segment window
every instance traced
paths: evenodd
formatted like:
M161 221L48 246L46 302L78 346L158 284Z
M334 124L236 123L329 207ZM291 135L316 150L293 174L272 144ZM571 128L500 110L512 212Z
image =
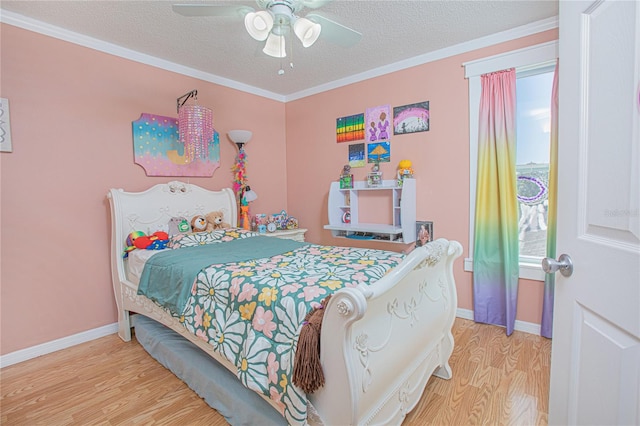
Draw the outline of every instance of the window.
M540 257L544 257L546 249L546 185L548 179L549 149L549 127L551 91L554 67L558 54L558 42L554 41L474 61L465 63L465 75L469 81L470 198L469 249L469 258L465 259L465 270L473 271L473 259L475 203L477 166L477 148L479 103L481 92L480 75L510 68L516 68L517 76L517 167L518 183L519 196L521 209L521 235L520 278L544 280L544 274L540 265ZM537 103L536 98L542 99L543 106ZM534 221L543 218L534 227ZM527 96L528 92L537 96ZM536 215L539 208L541 215ZM548 93L539 93L544 90Z
M550 109L554 67L543 67L521 73L516 72L516 129L517 151L516 167L519 213L519 239L520 257L522 261L534 263L540 261L546 254L548 195L550 126Z

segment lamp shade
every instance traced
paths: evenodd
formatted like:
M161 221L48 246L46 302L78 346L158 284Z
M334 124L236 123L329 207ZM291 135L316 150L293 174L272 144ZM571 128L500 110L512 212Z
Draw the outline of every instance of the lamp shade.
M245 27L250 36L258 41L262 41L266 40L273 26L273 17L268 11L264 10L262 11L246 13L245 18Z
M305 48L313 45L318 38L321 32L321 25L313 22L305 18L298 18L294 24L294 31L296 35L302 43Z
M245 144L250 140L252 136L252 132L251 131L243 130L232 130L228 132L229 139L230 138L234 143L239 144Z
M255 201L258 197L257 193L250 188L250 186L246 186L244 192L244 198L247 203Z
M286 57L285 40L284 36L280 35L276 35L272 33L270 33L266 41L263 51L266 54L273 57L280 58Z

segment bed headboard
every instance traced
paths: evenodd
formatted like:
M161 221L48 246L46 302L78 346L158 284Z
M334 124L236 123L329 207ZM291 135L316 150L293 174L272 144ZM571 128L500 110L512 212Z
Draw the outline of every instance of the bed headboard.
M107 195L111 208L111 256L112 272L114 280L118 277L121 282L126 279L124 264L122 256L124 251L127 237L132 231L140 231L150 234L159 230L166 230L170 219L174 217L184 217L190 221L193 216L219 210L223 212L225 222L230 223L233 227L237 227L237 209L235 193L229 188L224 188L218 191L211 191L195 185L177 181L173 181L163 184L158 184L142 192L126 192L122 189L111 189Z

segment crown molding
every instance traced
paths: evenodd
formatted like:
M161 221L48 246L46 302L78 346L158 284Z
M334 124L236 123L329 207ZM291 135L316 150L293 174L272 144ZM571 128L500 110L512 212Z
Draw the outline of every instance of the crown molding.
M498 33L473 40L390 64L288 95L282 95L212 74L204 72L142 53L71 31L8 11L2 10L0 14L0 22L4 23L76 44L127 59L234 89L285 103L394 72L501 43L553 29L558 28L558 20L557 16Z
M361 73L353 75L343 79L337 80L286 96L286 102L302 98L362 81L405 69L472 51L546 31L558 28L558 17L556 16L512 29L459 44L390 64Z
M198 70L145 54L81 34L8 11L2 10L0 14L0 22L89 48L109 54L169 71L245 92L282 102L287 101L283 95L272 92L209 73Z

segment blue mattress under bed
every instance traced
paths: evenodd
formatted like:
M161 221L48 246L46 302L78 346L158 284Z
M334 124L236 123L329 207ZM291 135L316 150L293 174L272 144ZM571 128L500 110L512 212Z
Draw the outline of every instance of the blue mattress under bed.
M210 406L217 410L232 425L286 425L285 419L268 403L256 393L244 387L234 374L211 358L202 350L172 330L157 322L142 315L134 315L134 322L136 339L150 355L184 382L202 398Z

